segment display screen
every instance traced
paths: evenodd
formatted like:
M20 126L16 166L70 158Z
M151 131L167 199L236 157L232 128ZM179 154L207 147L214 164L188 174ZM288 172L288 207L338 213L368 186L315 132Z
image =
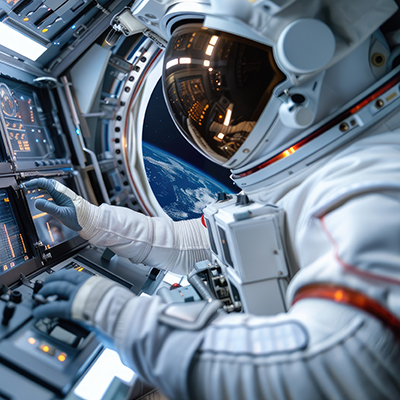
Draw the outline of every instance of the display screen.
M1 249L0 256L0 273L3 273L20 264L29 259L27 252L26 246L15 215L12 208L9 196L5 189L0 189L0 223L1 227L0 232Z
M39 240L42 242L46 249L50 249L50 248L74 237L79 235L78 233L68 228L55 218L48 214L37 209L34 204L37 199L41 198L50 201L54 201L47 191L40 189L33 189L31 190L26 190L25 193L34 224L36 229Z
M19 159L45 159L50 157L54 153L54 148L44 121L43 111L40 104L36 93L23 86L16 84L14 88L4 83L0 83L0 103L2 118L10 147L10 152Z

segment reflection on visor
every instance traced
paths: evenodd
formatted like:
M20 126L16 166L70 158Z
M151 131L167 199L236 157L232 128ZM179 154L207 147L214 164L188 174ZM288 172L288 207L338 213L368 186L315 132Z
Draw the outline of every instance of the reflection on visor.
M285 79L285 75L279 70L273 58L272 48L258 44L226 33L204 28L198 25L186 25L176 29L171 38L164 59L163 79L164 93L170 113L178 127L191 144L213 161L219 164L224 164L234 155L249 135L270 98L275 87Z

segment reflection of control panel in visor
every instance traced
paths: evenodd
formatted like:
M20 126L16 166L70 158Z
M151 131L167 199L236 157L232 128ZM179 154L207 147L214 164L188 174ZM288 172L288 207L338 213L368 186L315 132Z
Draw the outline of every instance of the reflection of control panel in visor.
M78 235L76 232L68 228L52 216L37 209L34 204L37 199L41 198L50 201L54 201L47 191L40 189L32 189L25 192L32 218L39 238L44 245L46 249L50 248L69 239Z
M233 157L252 131L264 109L271 98L276 87L287 79L274 60L272 48L228 33L211 29L203 29L200 25L186 24L177 28L170 39L164 56L163 85L168 108L176 124L192 145L209 158L218 164L223 164Z

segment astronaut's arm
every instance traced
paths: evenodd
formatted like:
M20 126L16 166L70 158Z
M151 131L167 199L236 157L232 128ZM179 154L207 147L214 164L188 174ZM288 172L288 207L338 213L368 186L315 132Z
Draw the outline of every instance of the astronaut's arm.
M127 289L110 280L100 277L89 277L76 271L69 270L54 273L48 279L39 293L46 297L56 295L62 299L39 306L34 311L35 317L42 318L60 315L95 327L113 340L123 362L150 384L161 389L169 399L192 399L205 390L213 394L205 398L228 398L224 393L235 390L238 384L247 392L261 383L256 376L240 376L240 370L249 363L260 362L270 353L291 353L306 346L307 336L302 324L283 316L270 319L254 317L243 314L219 314L217 310L219 302L200 302L165 304L159 296L149 297L137 297ZM231 399L254 398L242 397L239 391ZM212 374L217 373L210 382L208 374ZM254 346L254 342L258 342L260 346Z
M51 179L39 178L25 183L24 187L28 189L38 188L46 190L52 195L52 202L39 198L34 204L39 210L49 213L69 228L79 232L80 236L88 240L94 245L108 247L117 254L130 259L135 263L143 263L147 265L173 271L182 274L187 274L195 263L209 258L209 245L207 231L199 219L176 222L161 218L151 218L127 208L104 204L98 207L90 203L57 181Z
M386 362L393 363L397 353L393 352L379 364L373 364L381 355L382 348L389 348L395 340L389 329L376 318L356 307L318 298L303 299L290 308L288 313L270 317L260 317L247 314L216 314L200 329L189 329L187 321L191 319L185 316L182 323L169 323L165 315L179 318L178 306L165 305L159 298L140 298L132 297L123 309L111 332L122 359L149 382L163 390L167 397L183 399L280 399L295 398L302 392L301 398L353 398L349 388L361 398L369 398L368 390L373 391L375 397L390 398L396 391L397 377L387 385L378 379L372 385L367 377L380 371ZM398 274L398 262L400 233L397 220L393 216L398 215L399 203L397 195L392 193L357 196L325 214L323 219L311 217L307 231L297 244L307 243L302 260L306 263L289 286L293 288L319 282L352 287L361 291L374 301L374 295L381 292L394 302L398 292L396 283L382 285L390 275L394 280ZM95 317L96 325L105 320L100 311ZM359 347L368 348L368 352L361 351Z
M40 292L46 296L57 294L64 300L36 307L35 312L36 317L61 315L94 326L112 338L122 360L150 384L160 388L169 399L276 399L299 398L354 398L354 393L360 398L398 398L398 369L393 372L393 378L371 380L369 376L380 376L387 365L398 365L399 349L396 338L388 327L370 314L352 306L324 299L310 298L299 301L285 314L269 317L233 313L226 315L206 306L197 308L196 303L165 304L160 297L137 297L132 292L110 280L99 277L91 277L83 282L75 277L77 271L60 271L64 274L74 273L68 279L73 283L67 294L65 285L66 274L57 282L59 272L51 275ZM288 287L294 288L317 282L345 285L365 282L371 291L362 291L372 298L381 292L398 305L397 286L371 281L369 273L378 276L385 272L385 283L392 272L397 276L400 233L397 220L392 216L398 214L399 202L391 196L373 194L352 200L325 215L324 223L313 216L306 232L298 244L308 243L310 257ZM354 268L360 267L363 271L359 274ZM380 272L369 267L379 267Z
M133 262L140 263L168 270L187 275L196 262L210 258L208 236L206 228L202 224L200 219L195 219L177 222L163 218L146 216L129 209L104 204L98 208L97 215L93 218L90 227L85 227L82 236L95 245L106 246L119 255L128 258Z
M290 354L305 347L307 343L307 334L301 323L284 315L272 319L254 317L244 314L221 314L215 313L201 329L190 329L189 324L203 317L199 314L206 313L205 321L209 316L205 307L199 312L190 313L185 309L195 303L176 305L165 305L160 299L156 298L132 298L121 315L121 319L113 333L115 344L123 362L141 375L147 382L161 389L169 399L226 399L263 398L263 396L251 396L258 390L262 391L262 382L265 377L261 374L267 356L274 353ZM173 322L169 323L167 313ZM248 373L241 374L246 368Z

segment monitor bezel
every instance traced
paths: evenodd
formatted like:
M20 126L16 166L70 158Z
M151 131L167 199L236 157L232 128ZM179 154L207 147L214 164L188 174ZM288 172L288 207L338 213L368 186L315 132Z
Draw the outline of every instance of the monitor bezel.
M5 285L10 286L14 285L20 282L20 274L24 274L28 279L38 274L62 261L78 252L87 245L87 241L79 236L75 236L46 250L37 244L39 240L36 229L33 222L24 190L20 189L16 181L15 177L0 177L0 189L5 189L9 195L12 209L16 218L19 229L22 234L29 252L30 259L14 267L8 271L0 274L0 284L4 283ZM76 178L72 173L63 177L72 179L75 185L74 190L78 192L78 183ZM57 171L54 171L55 177L57 177Z
M0 190L6 190L7 193L10 200L10 205L16 220L20 233L22 234L29 259L17 265L8 271L0 273L0 284L4 282L7 286L19 279L19 274L22 273L27 274L40 268L40 259L39 261L34 247L34 243L36 240L36 234L26 217L26 210L22 193L19 189L14 178L8 177L1 177L0 184Z

